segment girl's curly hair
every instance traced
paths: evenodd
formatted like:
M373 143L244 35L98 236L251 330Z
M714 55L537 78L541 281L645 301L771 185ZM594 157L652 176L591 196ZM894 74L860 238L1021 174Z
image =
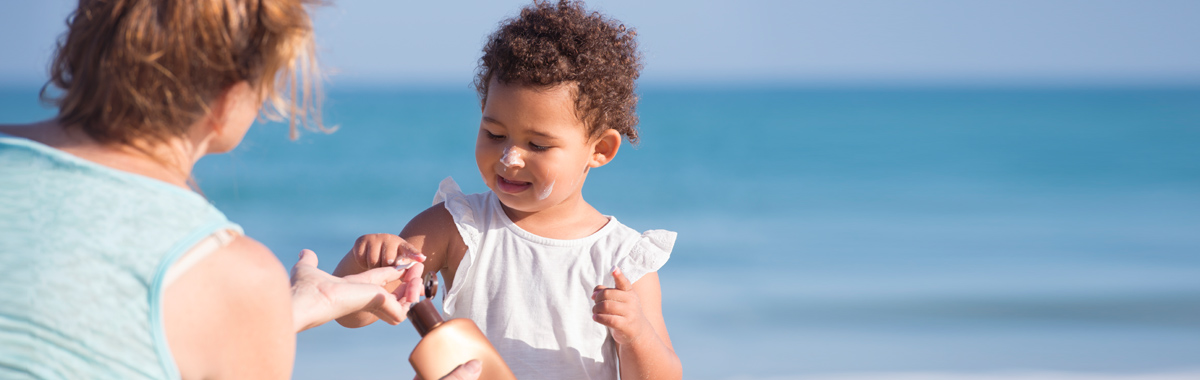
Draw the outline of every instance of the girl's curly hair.
M637 46L635 30L627 28L617 20L606 17L597 12L587 12L580 1L559 0L556 5L540 0L522 9L519 16L503 21L498 30L491 34L483 50L474 84L483 105L487 102L488 89L492 79L505 84L514 83L539 87L553 86L565 83L574 85L575 105L591 136L596 136L608 129L615 129L633 143L638 140L635 85L642 65Z

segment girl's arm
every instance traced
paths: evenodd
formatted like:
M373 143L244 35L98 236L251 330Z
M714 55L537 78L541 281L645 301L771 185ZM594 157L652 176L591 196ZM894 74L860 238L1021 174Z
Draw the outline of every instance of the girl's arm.
M431 207L414 217L405 227L399 235L385 234L374 234L361 236L350 251L338 265L333 274L340 277L361 273L370 269L404 263L406 258L422 255L425 273L441 271L447 288L453 279L452 269L442 270L448 268L456 268L465 250L450 212L440 203ZM361 311L337 319L338 323L346 327L356 328L371 324L378 319L373 313ZM384 287L390 292L402 285L401 279L387 283Z
M646 273L637 283L631 283L617 268L613 273L616 288L597 287L593 294L596 305L593 309L593 319L599 323L609 327L618 346L621 379L682 379L682 365L673 349L661 310L661 291L657 272Z

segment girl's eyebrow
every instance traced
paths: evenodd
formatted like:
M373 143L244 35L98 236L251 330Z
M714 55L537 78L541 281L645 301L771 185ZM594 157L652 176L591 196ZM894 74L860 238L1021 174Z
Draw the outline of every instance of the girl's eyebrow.
M483 116L482 117L483 121L491 124L495 124L501 126L505 126L504 124L495 119L485 115Z
M540 131L534 130L528 130L527 132L530 134L549 139L553 139L556 137L554 136Z
M556 136L543 132L536 130L531 129L526 131L527 133L541 137L549 139L553 139L557 138ZM499 121L493 118L486 116L482 116L482 120L487 123L491 124L495 124L504 127L508 127Z

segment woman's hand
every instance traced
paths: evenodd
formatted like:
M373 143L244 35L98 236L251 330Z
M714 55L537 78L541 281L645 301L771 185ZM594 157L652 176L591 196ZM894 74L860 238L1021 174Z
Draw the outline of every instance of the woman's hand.
M457 367L448 374L440 379L438 380L476 380L480 376L482 367L481 362L475 359L473 359ZM414 377L414 380L422 380L419 375Z
M616 288L607 288L601 285L596 286L591 298L596 302L593 311L593 320L609 328L614 340L620 345L627 345L640 337L654 334L653 328L643 313L638 295L633 289L633 285L623 274L618 267L611 271L615 281Z
M404 320L410 305L418 300L423 289L420 279L424 266L416 261L407 267L382 267L343 277L336 277L318 269L318 257L313 251L305 249L300 253L300 259L293 268L291 273L293 317L295 331L302 331L354 312L363 311L368 312L394 326ZM393 292L389 293L382 285L395 280L402 280L402 284Z

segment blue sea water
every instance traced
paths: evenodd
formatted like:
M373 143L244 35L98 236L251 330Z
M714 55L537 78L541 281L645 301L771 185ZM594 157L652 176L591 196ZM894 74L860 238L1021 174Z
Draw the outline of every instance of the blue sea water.
M665 318L688 379L776 378L843 373L1046 371L1115 374L1200 370L1200 89L647 88L641 93L641 144L623 147L615 162L590 174L584 193L590 203L637 229L665 228L680 232L673 256L661 272ZM472 158L479 113L478 100L464 87L412 89L333 89L325 107L327 122L341 127L334 134L306 133L297 141L288 141L286 124L256 125L233 153L202 159L194 173L205 195L290 266L301 248L315 249L330 270L360 234L399 231L410 217L429 206L438 181L452 175L467 192L485 191ZM351 331L332 323L300 334L295 379L412 378L406 359L418 336L407 323L395 327L379 324ZM54 113L37 105L35 89L0 90L0 123L29 122Z

